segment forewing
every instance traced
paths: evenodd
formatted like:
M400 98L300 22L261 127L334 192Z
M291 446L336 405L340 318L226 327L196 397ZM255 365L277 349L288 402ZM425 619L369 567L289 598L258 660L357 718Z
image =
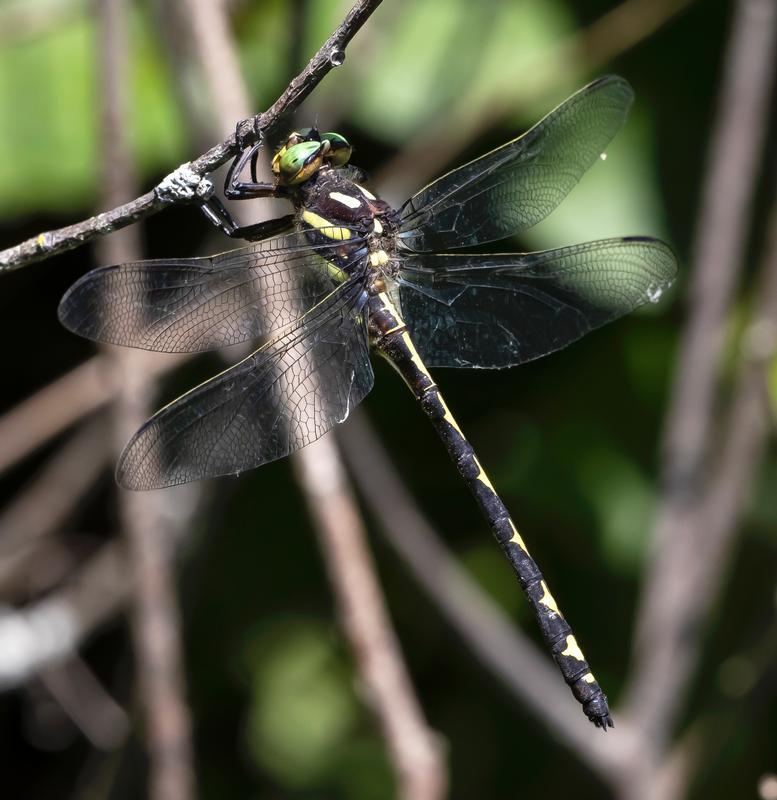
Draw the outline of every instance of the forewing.
M338 282L331 265L318 254L321 248L311 248L303 234L294 233L255 243L246 247L207 258L143 261L99 268L88 273L73 285L62 299L59 310L61 322L73 332L96 341L163 352L198 352L266 336L292 322L327 296Z
M335 424L343 421L374 384L363 310L364 297L363 281L353 281L339 288L284 333L242 361L194 389L161 410L142 427L125 448L117 469L117 481L126 488L142 490L174 485L213 476L237 473L287 455L319 438Z
M597 241L553 250L524 254L466 255L434 254L407 258L399 277L401 309L420 354L429 366L499 368L514 366L558 350L596 328L649 301L656 302L676 276L676 260L670 248L660 241L641 236Z
M410 251L423 252L471 246L500 239L535 225L558 206L587 170L600 156L624 122L633 99L633 91L625 80L616 76L606 76L589 84L566 100L525 134L434 181L405 203L402 209L401 241Z

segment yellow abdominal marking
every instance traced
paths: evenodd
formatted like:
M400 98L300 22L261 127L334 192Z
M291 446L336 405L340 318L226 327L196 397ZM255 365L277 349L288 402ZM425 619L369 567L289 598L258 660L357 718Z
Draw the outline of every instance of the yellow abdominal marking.
M353 197L340 192L330 192L329 195L330 199L334 200L352 209L358 208L361 204L359 200Z
M40 233L36 239L36 244L41 248L45 247L46 242L45 235L44 233Z
M331 278L338 283L344 282L348 277L346 272L332 263L327 261L327 271Z
M389 262L389 258L385 250L377 250L379 251L371 252L369 257L370 265L375 268L383 266Z
M560 654L563 656L567 656L583 662L585 661L584 656L573 635L566 636L566 640L567 648Z
M516 544L528 555L528 551L525 544L516 527L511 518L509 520L510 525L513 531L513 536L510 541Z
M491 490L495 494L496 494L495 490L478 459L475 457L474 461L479 470L479 474L475 478Z
M321 234L330 239L339 241L348 240L351 236L351 232L348 228L336 226L319 215L306 209L302 214L302 220L320 232Z
M406 330L402 335L403 340L411 353L412 361L421 373L431 381L432 379L423 361L417 351L408 332Z
M555 613L561 616L561 613L554 598L549 591L545 581L541 581L541 586L544 592L543 597L540 598L539 602Z
M595 683L595 679L592 673L590 672L589 672L582 676L582 680L588 684Z
M454 428L461 437L464 438L463 432L461 430L452 414L444 400L440 394L439 400L445 412L444 417L445 421Z

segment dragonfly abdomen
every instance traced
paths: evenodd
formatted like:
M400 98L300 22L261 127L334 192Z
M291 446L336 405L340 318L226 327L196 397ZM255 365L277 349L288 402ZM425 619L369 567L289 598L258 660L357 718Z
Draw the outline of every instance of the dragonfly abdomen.
M385 293L379 293L370 299L370 332L375 346L400 373L437 431L458 471L468 486L511 565L537 619L543 638L573 695L581 704L586 715L596 726L605 729L613 726L606 697L593 675L569 625L548 588L539 567L531 556L506 507L498 495L469 442L451 412L413 343L399 312Z

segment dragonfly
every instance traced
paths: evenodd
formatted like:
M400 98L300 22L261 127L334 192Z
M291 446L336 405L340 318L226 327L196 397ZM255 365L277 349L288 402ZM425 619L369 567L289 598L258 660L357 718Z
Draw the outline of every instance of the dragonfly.
M209 477L239 473L293 453L344 421L373 386L371 349L391 361L430 420L517 576L552 656L587 717L602 730L614 726L607 699L527 546L429 371L434 367L501 369L525 363L559 349L646 302L656 302L673 281L677 267L671 248L659 240L643 236L625 236L530 253L471 253L468 248L502 239L535 225L553 211L600 156L626 119L634 95L626 79L611 75L597 79L568 98L523 135L439 177L395 209L364 186L365 176L349 163L353 147L341 134L305 129L291 133L272 159L272 181L256 179L262 141L241 150L231 164L223 189L227 199L272 197L290 200L294 211L277 219L240 227L216 196L201 201L204 214L225 234L251 242L245 247L209 257L139 261L94 269L75 283L60 302L59 315L66 328L91 340L163 352L198 352L254 340L262 343L248 356L160 409L131 439L117 462L117 483L130 490L150 490Z

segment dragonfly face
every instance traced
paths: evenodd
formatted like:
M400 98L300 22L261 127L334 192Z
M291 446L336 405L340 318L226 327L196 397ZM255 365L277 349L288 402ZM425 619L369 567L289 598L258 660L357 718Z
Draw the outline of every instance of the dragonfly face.
M291 186L301 184L315 175L322 166L342 167L348 163L353 149L346 139L339 134L331 132L321 134L314 128L307 128L299 131L292 132L288 137L286 142L273 157L272 164L273 172L280 185Z
M117 478L129 488L154 488L210 476L237 473L293 452L341 421L372 387L368 331L377 306L369 298L387 286L422 361L430 367L507 368L545 355L646 302L654 301L675 277L676 261L669 247L653 238L632 236L579 244L541 252L484 254L457 251L517 234L549 215L600 156L624 121L634 96L626 80L608 75L581 89L523 135L431 182L395 211L364 187L361 174L348 164L352 149L343 136L309 129L293 132L272 160L275 183L235 183L229 197L280 196L293 201L295 214L275 222L270 239L262 225L239 229L220 224L212 211L207 215L231 235L257 240L245 248L207 258L135 263L97 269L76 282L60 304L60 319L73 331L96 340L167 352L196 352L254 339L264 342L250 357L168 405L137 434L122 457ZM255 162L257 147L236 158L235 166Z

